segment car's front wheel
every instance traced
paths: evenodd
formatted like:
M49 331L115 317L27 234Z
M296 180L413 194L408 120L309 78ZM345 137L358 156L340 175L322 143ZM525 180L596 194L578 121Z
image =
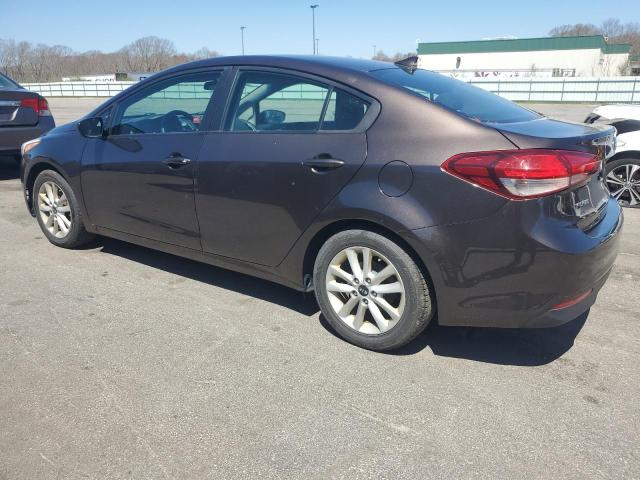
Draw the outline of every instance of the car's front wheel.
M75 248L92 241L93 235L86 231L82 218L82 214L76 196L67 181L58 173L52 170L45 170L39 174L34 183L33 192L33 207L40 227L51 243L64 248Z
M605 172L607 184L612 196L614 196L622 206L640 208L640 160L633 158L620 158L607 163Z
M328 239L319 252L315 262L314 279L316 297L323 314L334 329L341 337L352 343L367 349L381 351L399 348L412 340L427 326L433 315L434 304L432 291L421 270L411 256L397 244L384 236L364 230L347 230L339 233Z

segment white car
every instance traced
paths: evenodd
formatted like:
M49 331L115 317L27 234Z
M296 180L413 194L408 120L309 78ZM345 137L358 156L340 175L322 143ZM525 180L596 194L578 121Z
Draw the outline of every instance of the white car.
M618 200L621 205L631 207L640 207L640 105L606 105L595 108L591 114L586 118L585 123L601 123L610 125L615 127L617 131L617 146L615 155L609 159L605 168L606 180L612 195Z

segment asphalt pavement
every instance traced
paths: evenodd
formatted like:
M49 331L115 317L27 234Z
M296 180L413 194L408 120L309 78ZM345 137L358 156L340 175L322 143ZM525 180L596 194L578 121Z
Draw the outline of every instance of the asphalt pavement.
M640 242L640 210L627 210L620 255L609 280L590 312L559 328L540 330L510 330L440 327L434 323L408 348L389 354L372 353L347 344L331 332L312 297L261 280L102 237L82 250L64 250L50 245L26 211L15 166L8 160L0 162L0 479L64 479L393 478L484 478L615 479L640 477Z

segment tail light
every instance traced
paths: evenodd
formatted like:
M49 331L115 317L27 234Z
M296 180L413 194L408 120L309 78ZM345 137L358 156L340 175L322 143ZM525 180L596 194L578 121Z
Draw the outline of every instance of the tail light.
M35 111L38 116L51 116L51 113L49 109L48 103L46 99L41 97L34 98L23 98L20 103L21 107L25 107L30 108Z
M599 171L602 162L598 156L586 152L539 149L479 152L459 154L448 159L442 165L443 170L465 181L510 199L518 200L536 198L555 193L585 182L589 176Z

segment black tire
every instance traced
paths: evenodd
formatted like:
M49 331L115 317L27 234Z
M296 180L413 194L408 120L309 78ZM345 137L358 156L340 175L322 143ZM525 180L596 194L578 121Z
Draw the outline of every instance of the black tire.
M607 184L612 194L615 194L617 188L621 188L616 184L611 182L609 178L607 178L609 174L615 171L621 171L620 167L623 167L627 165L634 166L640 166L640 159L634 158L618 158L607 163L605 167L605 177L607 181ZM628 191L622 192L618 200L621 206L633 208L640 208L640 170L638 170L631 180L639 183L631 188L634 192ZM635 199L631 198L634 193L635 195ZM635 206L631 204L635 202Z
M88 243L94 238L94 235L87 232L85 228L82 215L77 198L73 190L65 179L58 173L52 170L44 170L36 178L32 191L33 207L39 226L49 241L55 245L64 248L76 248ZM68 200L71 214L71 226L67 234L63 237L59 238L54 235L48 230L38 209L38 193L42 184L48 181L55 183L64 193Z
M397 244L384 236L369 231L359 230L348 230L336 234L327 240L317 255L314 268L315 295L322 312L329 323L340 337L353 344L373 351L385 351L399 348L410 342L426 328L434 315L435 303L432 290L423 273L411 256ZM362 333L349 326L338 316L330 302L326 284L326 277L331 261L343 250L349 247L368 247L378 252L391 262L397 271L405 289L405 298L404 311L394 327L387 331L373 335Z

